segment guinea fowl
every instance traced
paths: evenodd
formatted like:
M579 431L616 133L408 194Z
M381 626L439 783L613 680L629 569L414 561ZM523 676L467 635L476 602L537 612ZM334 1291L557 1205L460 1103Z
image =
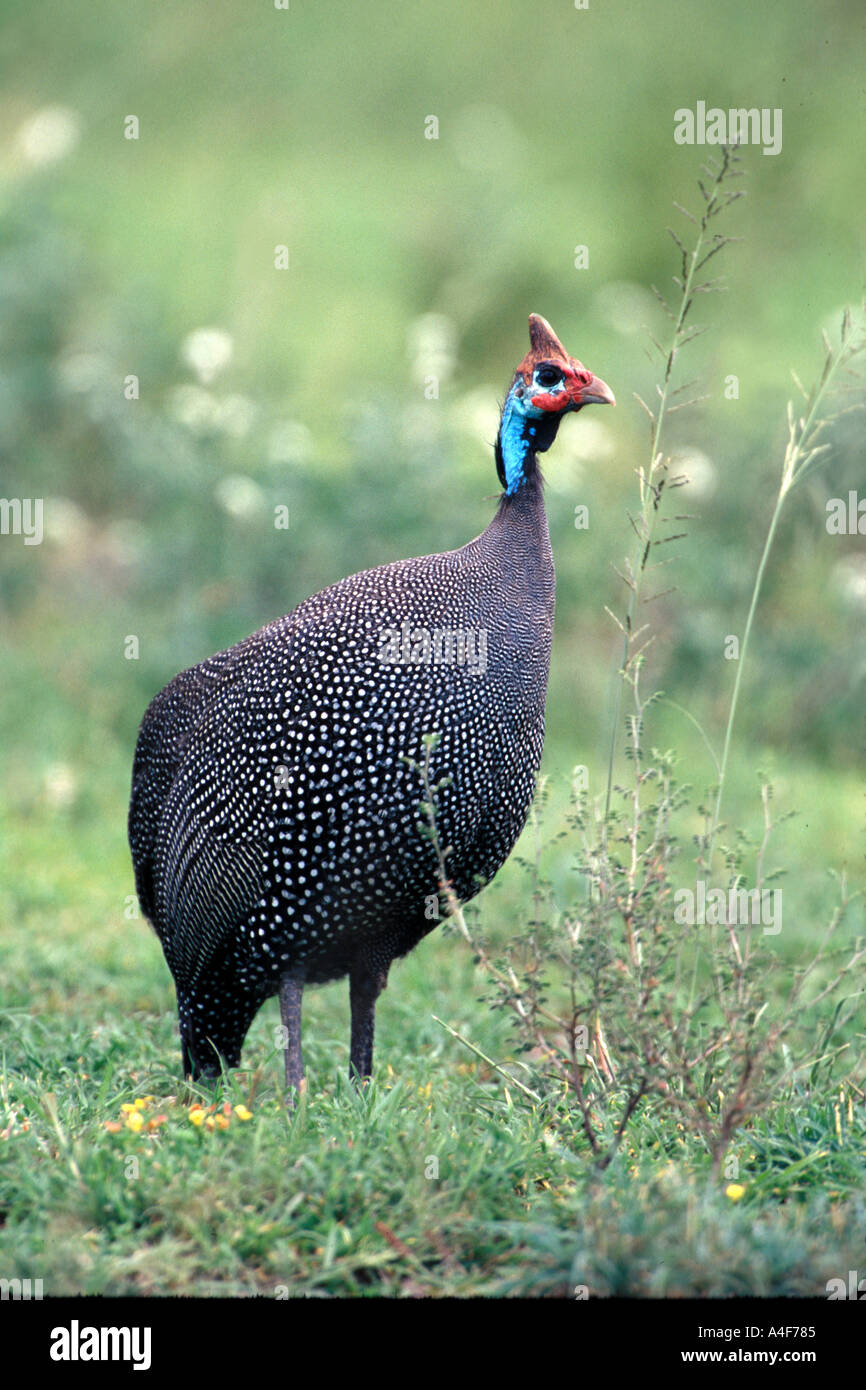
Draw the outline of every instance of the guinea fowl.
M409 952L436 924L435 903L442 887L436 848L418 829L424 793L418 770L432 741L429 778L439 784L437 827L454 892L465 901L490 881L507 858L525 824L541 759L554 608L554 571L537 456L551 446L563 416L590 403L615 403L608 386L567 353L545 319L530 316L530 347L508 389L494 450L503 492L487 530L458 550L392 563L342 579L231 648L179 674L154 698L142 720L133 767L129 836L140 905L157 932L176 985L184 1072L198 1078L238 1064L245 1035L264 999L279 993L288 1091L304 1088L300 1024L302 987L349 975L351 1014L350 1074L361 1079L371 1072L375 1005L394 959Z

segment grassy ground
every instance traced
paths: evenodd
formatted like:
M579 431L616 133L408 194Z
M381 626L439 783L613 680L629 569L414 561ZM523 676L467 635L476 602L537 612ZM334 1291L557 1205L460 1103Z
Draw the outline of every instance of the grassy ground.
M127 919L123 889L132 890L121 816L105 812L122 795L123 751L110 749L84 796L59 807L57 787L2 827L7 856L2 913L15 928L5 950L0 1157L0 1262L8 1277L43 1278L46 1293L219 1293L568 1295L579 1284L593 1295L822 1294L827 1280L858 1266L866 1220L866 1121L861 1098L849 1091L791 1089L772 1112L742 1131L736 1143L743 1194L713 1174L704 1146L667 1112L652 1105L633 1124L621 1151L603 1174L595 1173L574 1116L554 1100L538 1107L433 1021L438 1014L519 1078L523 1074L506 1018L490 1009L481 977L458 936L439 930L394 970L380 1005L376 1078L362 1096L347 1084L348 1009L345 983L309 992L304 1006L309 1095L294 1115L284 1109L275 1000L264 1007L248 1038L243 1068L212 1092L181 1085L171 982L155 938L143 920ZM489 896L485 919L492 930L513 931L528 908L520 868L511 863Z
M821 1295L827 1280L859 1266L864 1224L864 1127L862 1106L848 1119L846 1105L798 1096L747 1135L746 1195L735 1203L711 1177L704 1153L664 1116L649 1112L601 1179L593 1177L577 1136L566 1146L524 1100L444 1040L429 1016L448 997L448 1017L469 1016L472 1035L492 1047L491 1028L471 1012L472 972L451 961L442 942L396 975L399 1003L383 1011L378 1078L361 1097L343 1079L347 1050L329 1034L341 1010L333 997L318 999L308 1013L310 1096L297 1113L287 1117L277 1083L280 1068L262 1021L248 1047L247 1070L202 1104L233 1105L226 1129L194 1125L194 1093L178 1094L172 1021L166 1012L112 1009L81 999L50 1017L15 1010L6 1020L16 1043L3 1068L3 1101L13 1131L3 1146L3 1266L11 1277L39 1277L48 1293L207 1294L273 1293L281 1285L291 1294L568 1294L577 1283L597 1295ZM147 1096L138 1133L126 1128L123 1105Z

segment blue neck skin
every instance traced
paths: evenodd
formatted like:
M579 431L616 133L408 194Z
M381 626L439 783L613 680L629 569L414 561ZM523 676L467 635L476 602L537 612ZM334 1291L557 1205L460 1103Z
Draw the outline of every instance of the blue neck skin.
M528 454L535 451L539 446L546 447L539 436L549 432L539 430L537 422L544 418L545 412L533 406L526 395L518 396L516 385L511 388L505 401L497 444L502 466L500 472L507 496L513 496L526 480L525 466Z

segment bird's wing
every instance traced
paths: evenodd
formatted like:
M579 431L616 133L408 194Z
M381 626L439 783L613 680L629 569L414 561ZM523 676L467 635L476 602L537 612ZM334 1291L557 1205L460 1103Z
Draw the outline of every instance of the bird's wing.
M262 761L265 757L266 724L261 706L244 677L242 662L236 664L220 682L217 695L204 704L185 738L180 760L164 803L154 846L156 920L175 977L192 988L224 954L266 889L266 841L272 829L273 807L263 789Z
M134 759L128 822L128 833L139 899L145 916L155 924L154 859L156 839L166 800L181 763L189 734L214 693L230 662L231 652L225 651L177 675L152 701L144 715L139 732Z

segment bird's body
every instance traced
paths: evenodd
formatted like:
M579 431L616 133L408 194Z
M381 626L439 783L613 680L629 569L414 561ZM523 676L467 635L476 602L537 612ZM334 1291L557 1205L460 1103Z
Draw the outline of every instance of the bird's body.
M430 778L439 783L436 828L454 890L465 901L492 878L509 854L526 820L541 759L554 604L553 561L534 450L522 454L519 483L505 442L496 459L507 488L494 519L482 534L459 550L391 563L344 579L233 647L180 674L154 699L142 722L135 759L129 829L139 897L160 938L177 987L185 1067L196 1074L238 1064L244 1036L263 999L279 991L287 1041L286 1067L289 1084L301 1085L300 999L303 986L349 975L352 1010L351 1068L360 1076L371 1070L374 1004L391 964L435 926L441 882L436 848L419 830L425 736L438 736L429 757Z

